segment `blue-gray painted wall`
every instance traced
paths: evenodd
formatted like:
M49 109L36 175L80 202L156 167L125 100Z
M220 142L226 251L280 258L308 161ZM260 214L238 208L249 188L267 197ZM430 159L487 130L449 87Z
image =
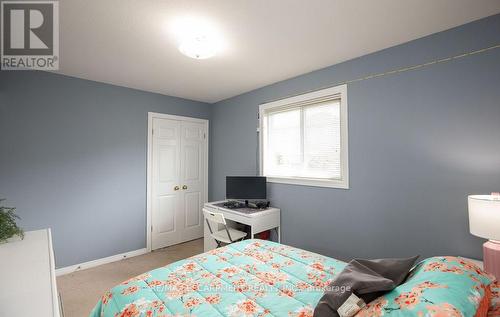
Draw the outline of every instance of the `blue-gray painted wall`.
M483 240L469 235L467 215L467 194L472 193L487 193L500 190L500 49L417 70L354 83L348 85L350 190L346 190L277 184L268 184L272 204L282 208L282 242L339 258L406 256L416 254L424 256L449 254L481 258ZM255 175L258 169L256 160L257 138L256 133L258 104L372 74L486 47L500 43L500 14L476 22L265 87L215 104L211 132L211 199L224 199L226 175Z
M51 227L58 268L146 247L146 175L147 115L149 111L210 119L210 105L192 101L43 72L21 71L0 71L0 197L8 198L8 204L16 207L21 218L20 225L26 230Z
M147 111L151 111L211 119L210 154L210 195L213 200L223 198L225 190L224 179L226 175L246 174L253 175L257 172L256 154L257 142L257 110L260 103L378 72L422 62L500 43L500 14L477 22L269 86L211 105L43 72L0 72L0 197L8 197L8 204L16 206L22 219L20 224L27 230L49 227L53 229L57 266L62 267L145 247ZM283 242L340 258L397 256L418 253L424 256L439 254L458 254L477 258L481 256L481 240L468 234L466 194L500 191L500 50L493 50L486 53L410 72L350 84L348 88L349 104L350 190L271 184L269 190L272 203L282 208Z

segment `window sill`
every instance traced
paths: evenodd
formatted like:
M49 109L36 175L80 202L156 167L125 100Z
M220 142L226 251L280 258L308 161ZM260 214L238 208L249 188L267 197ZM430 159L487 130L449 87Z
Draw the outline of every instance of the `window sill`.
M344 189L349 189L349 184L348 180L322 180L318 179L296 178L274 177L267 177L267 183L276 183L296 185L331 188Z

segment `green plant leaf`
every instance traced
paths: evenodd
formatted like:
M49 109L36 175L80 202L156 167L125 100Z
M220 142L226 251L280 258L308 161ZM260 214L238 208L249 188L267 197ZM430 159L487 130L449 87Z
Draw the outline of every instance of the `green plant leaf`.
M0 199L0 242L4 242L8 239L16 235L24 239L24 231L17 226L16 220L21 218L15 214L16 208L12 207L7 207L3 205L4 199Z

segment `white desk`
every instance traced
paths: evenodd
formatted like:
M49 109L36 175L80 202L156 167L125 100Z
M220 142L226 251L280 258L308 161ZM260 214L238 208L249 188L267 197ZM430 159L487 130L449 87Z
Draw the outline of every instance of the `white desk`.
M31 317L35 316L44 317L59 317L60 315L56 283L53 252L50 229L26 232L24 240L13 241L0 245L0 278L2 285L0 288L0 316L11 317Z
M247 225L251 228L251 239L256 234L272 229L276 229L279 243L281 239L280 224L280 209L272 207L253 213L246 213L235 210L217 206L215 205L224 201L208 202L204 204L204 209L213 212L218 212L223 214L226 220L229 220L235 223ZM211 236L206 222L204 219L204 248L205 252L216 248L215 240ZM229 222L227 226L231 226Z

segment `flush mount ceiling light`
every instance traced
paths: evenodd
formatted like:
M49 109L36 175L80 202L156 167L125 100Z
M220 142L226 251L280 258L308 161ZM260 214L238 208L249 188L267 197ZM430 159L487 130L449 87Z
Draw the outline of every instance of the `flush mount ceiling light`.
M185 55L192 58L199 59L204 59L212 57L216 55L217 49L210 39L205 36L198 36L191 39L187 39L182 42L179 46L179 51Z
M182 18L174 21L172 29L179 43L179 51L186 56L196 59L206 59L214 56L222 50L224 46L221 35L220 34L215 27L214 24L205 19L190 17L188 18Z

